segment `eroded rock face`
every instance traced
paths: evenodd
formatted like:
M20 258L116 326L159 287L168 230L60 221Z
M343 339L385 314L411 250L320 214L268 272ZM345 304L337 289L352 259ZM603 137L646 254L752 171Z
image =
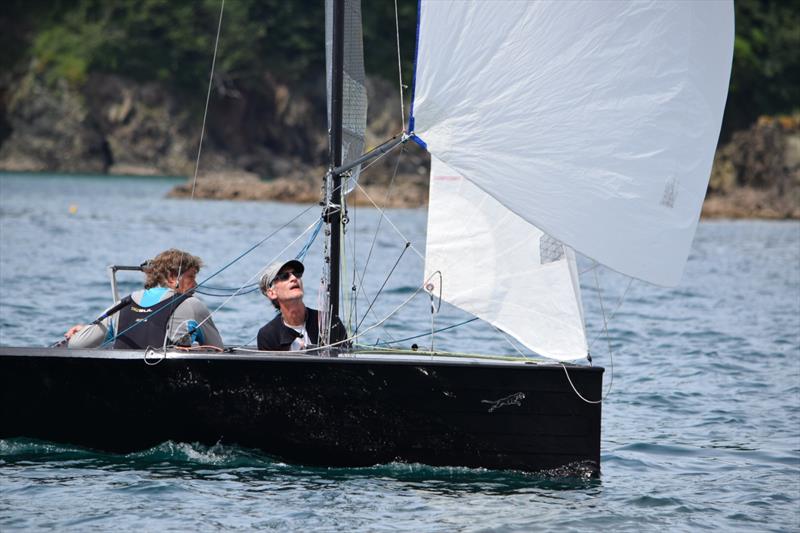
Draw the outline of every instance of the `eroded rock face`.
M717 150L709 186L709 191L703 210L703 216L783 218L800 218L800 114L792 116L776 117L761 117L750 129L734 133L730 142Z
M190 127L187 119L181 116L182 111L168 91L156 84L132 84L118 77L93 75L83 87L77 88L61 83L49 87L41 78L29 73L9 94L6 119L10 132L0 147L0 168L7 170L142 174L184 174L191 166L191 144L186 134Z
M31 71L18 80L3 85L1 93L0 170L102 173L136 175L182 175L193 179L195 172L205 177L195 188L195 196L217 198L268 199L294 201L317 201L328 155L328 138L324 83L322 79L291 88L265 72L258 92L221 86L216 87L207 114L206 129L202 130L203 102L174 92L160 82L138 82L116 75L92 74L81 88L61 83L51 87ZM368 132L368 146L375 146L402 130L397 90L385 81L370 81L371 102L370 119L375 126ZM427 186L425 156L419 149L412 157L404 157L398 166L393 158L380 159L362 179L362 183L388 186L395 174L411 175L410 188ZM230 176L246 171L270 183L244 183ZM218 183L208 176L212 174L226 177ZM176 196L186 194L187 186L176 189ZM198 166L198 147L202 132L203 143Z
M212 99L204 132L202 128L203 103L172 92L165 85L155 82L138 83L120 76L93 74L81 88L62 83L49 87L40 76L29 73L5 87L0 96L4 96L3 137L0 141L0 170L144 174L194 175L201 132L204 136L199 168L206 171L239 170L254 172L266 178L278 177L296 170L299 165L318 165L327 149L327 135L323 111L317 108L302 90L292 95L286 87L267 76L262 92L255 94L228 91Z
M190 138L192 127L191 121L175 96L158 83L150 82L142 84L132 83L117 76L92 75L81 93L86 101L94 123L105 141L109 155L107 168L103 171L108 173L186 175L192 168L191 152L196 145Z
M715 165L709 186L711 191L725 193L738 186L761 188L777 187L780 191L785 191L794 186L800 185L800 114L792 116L778 117L762 117L749 129L734 133L730 142L718 150L715 159Z
M44 171L104 173L109 165L109 155L103 136L94 121L91 112L80 94L70 89L64 84L54 87L47 87L42 80L34 76L28 76L15 90L8 93L6 122L9 133L0 147L0 169L15 171Z
M0 142L0 170L103 173L133 175L185 175L190 181L172 191L173 196L190 196L206 198L319 202L328 154L328 137L324 84L322 79L291 88L265 73L260 91L247 93L239 89L217 87L209 107L205 126L202 130L203 102L190 101L157 82L140 83L115 75L92 74L84 86L75 88L64 83L52 87L30 72L21 81L4 87L3 135ZM360 180L366 190L354 193L354 202L370 204L373 195L385 205L418 205L426 201L428 158L417 146L408 146L403 157L386 157L376 161ZM367 144L370 149L403 130L397 89L383 80L370 80L368 89L371 100ZM198 147L202 132L203 142L198 166ZM390 183L395 194L385 199ZM245 172L251 179L241 180Z
M48 86L41 77L32 72L0 89L0 170L187 176L188 182L172 191L172 196L204 198L317 202L321 197L321 186L327 163L328 141L324 83L322 79L291 87L265 73L258 92L217 86L208 111L205 131L201 129L204 103L170 91L165 85L155 82L138 83L120 76L93 74L83 87L72 87L64 83ZM800 218L800 115L778 118L762 117L751 129L733 134L731 141L717 151L703 216ZM396 207L421 205L427 202L429 156L413 142L371 163L360 179L361 187L350 196L350 203ZM403 130L398 89L390 83L379 79L367 80L369 97L367 151ZM198 166L198 148L202 132L203 142Z

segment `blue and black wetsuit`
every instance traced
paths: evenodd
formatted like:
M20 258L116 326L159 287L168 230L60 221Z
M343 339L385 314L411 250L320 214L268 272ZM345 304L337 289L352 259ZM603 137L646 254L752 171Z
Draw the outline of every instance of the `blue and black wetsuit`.
M196 297L191 295L179 295L163 286L149 289L137 291L131 294L132 304L122 309L109 319L99 324L87 326L75 334L70 340L68 346L72 348L80 348L109 347L138 349L150 346L160 347L165 344L165 335L167 344L188 345L195 343L223 348L223 342L206 305Z

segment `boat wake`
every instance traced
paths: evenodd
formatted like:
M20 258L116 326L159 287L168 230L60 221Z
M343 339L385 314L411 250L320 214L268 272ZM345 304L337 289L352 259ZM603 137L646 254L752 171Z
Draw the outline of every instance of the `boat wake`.
M176 466L193 466L233 468L242 467L272 467L285 464L269 456L259 452L236 446L217 444L209 447L198 443L184 443L168 441L147 450L125 454L117 454L98 451L81 447L23 438L0 439L0 464L31 462L41 463L46 462L80 461L84 460L96 463L128 463L138 468L145 467L149 464L156 465L170 464Z
M431 466L419 463L394 462L366 467L317 467L288 464L278 459L255 450L232 445L217 444L209 447L198 443L165 442L146 450L127 454L113 454L80 447L24 438L0 439L0 465L62 463L91 465L97 467L148 469L178 468L183 470L228 469L245 469L251 472L309 474L333 479L366 477L373 478L388 478L405 483L442 481L442 491L469 490L470 486L480 487L485 492L488 483L493 492L504 493L532 486L561 490L583 489L599 483L597 464L590 461L578 462L549 470L533 473L510 470L494 470L482 468Z

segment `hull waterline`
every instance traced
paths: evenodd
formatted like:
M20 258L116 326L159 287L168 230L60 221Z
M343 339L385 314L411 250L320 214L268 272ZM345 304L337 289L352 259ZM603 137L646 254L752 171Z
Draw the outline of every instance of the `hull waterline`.
M233 444L258 449L292 463L332 466L364 466L399 461L434 465L541 471L579 463L599 472L601 406L580 400L561 365L386 354L345 354L338 357L270 355L246 353L212 354L171 352L146 359L141 351L105 350L76 350L2 347L0 355L0 438L27 437L122 453L150 448L166 441ZM586 399L600 398L603 368L566 365L572 384Z

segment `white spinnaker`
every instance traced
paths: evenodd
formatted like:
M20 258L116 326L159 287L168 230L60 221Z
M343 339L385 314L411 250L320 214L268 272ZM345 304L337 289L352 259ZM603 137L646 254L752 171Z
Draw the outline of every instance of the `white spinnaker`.
M342 142L342 164L349 164L364 153L367 110L367 97L363 53L362 22L360 0L344 0L344 40ZM328 117L329 130L331 126L332 81L332 48L333 0L326 0L326 57ZM354 188L360 172L360 165L352 169L352 177L343 184L343 191L346 195Z
M588 354L577 271L574 253L507 209L432 155L425 269L425 279L432 283L434 296L441 293L444 300L500 328L540 355L559 360L582 359Z
M414 133L426 144L429 151L523 218L583 254L622 273L657 284L671 286L679 282L692 241L705 194L724 109L731 65L733 36L733 8L730 1L506 1L422 0L413 109Z

